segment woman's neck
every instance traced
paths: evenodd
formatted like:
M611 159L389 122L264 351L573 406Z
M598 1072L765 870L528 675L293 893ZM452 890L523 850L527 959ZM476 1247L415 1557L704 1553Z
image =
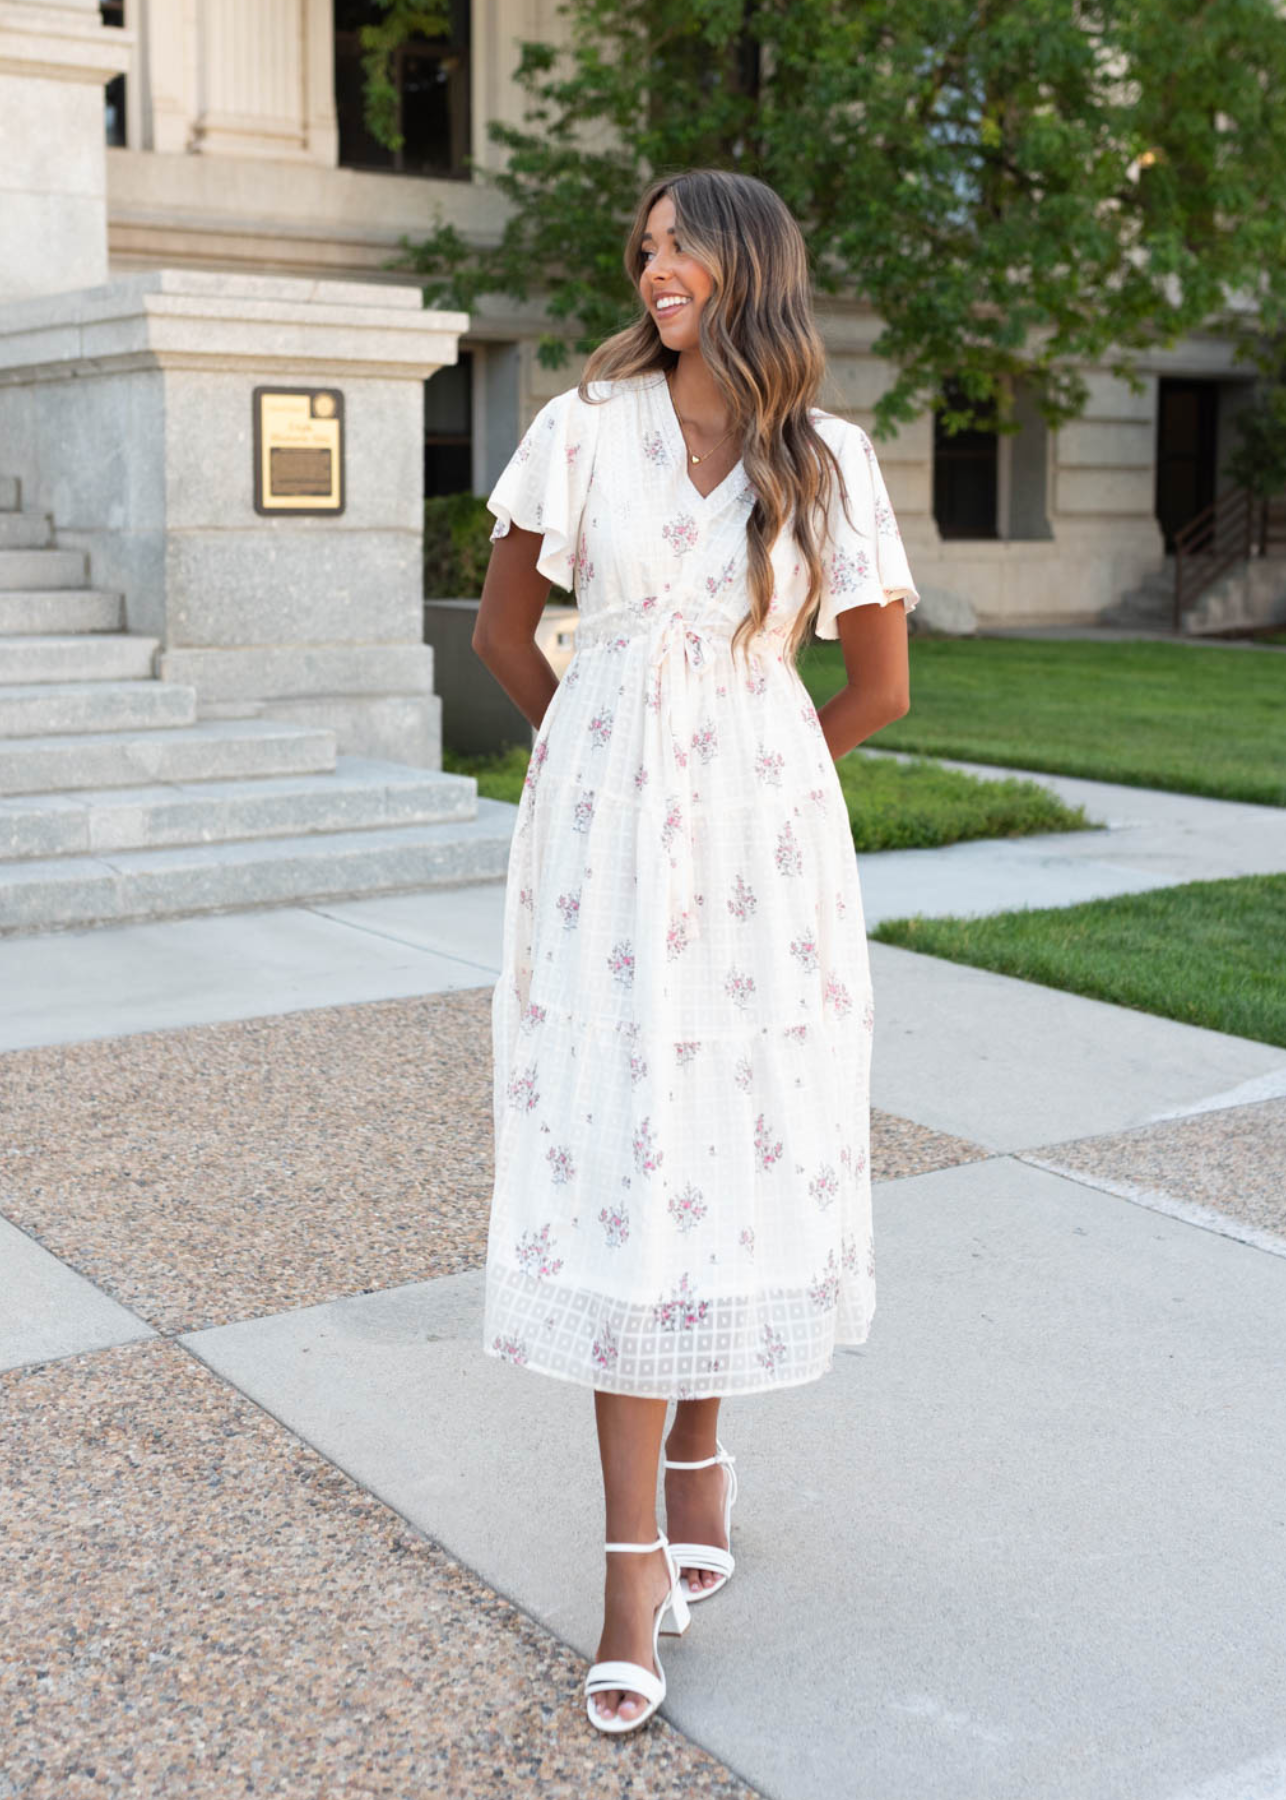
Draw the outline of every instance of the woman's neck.
M678 361L669 375L671 393L676 410L685 422L704 435L713 438L728 429L727 406L699 349L680 351Z

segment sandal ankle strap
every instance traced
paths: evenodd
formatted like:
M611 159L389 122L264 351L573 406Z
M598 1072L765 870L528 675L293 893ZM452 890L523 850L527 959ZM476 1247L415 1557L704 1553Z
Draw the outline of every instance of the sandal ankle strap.
M654 1542L646 1544L614 1542L606 1542L604 1547L607 1552L622 1552L649 1553L667 1545L668 1541L665 1535L661 1534Z
M716 1440L717 1452L714 1456L695 1461L674 1461L663 1455L663 1469L696 1470L718 1465L732 1465L735 1461L735 1457L726 1452L720 1441Z

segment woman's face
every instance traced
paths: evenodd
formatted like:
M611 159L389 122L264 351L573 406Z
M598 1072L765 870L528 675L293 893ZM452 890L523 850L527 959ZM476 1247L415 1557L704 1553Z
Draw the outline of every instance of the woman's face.
M650 210L641 247L643 266L640 276L640 293L655 322L663 342L676 352L697 347L699 340L698 326L700 312L714 285L706 269L687 253L676 234L675 209L670 195L663 195Z

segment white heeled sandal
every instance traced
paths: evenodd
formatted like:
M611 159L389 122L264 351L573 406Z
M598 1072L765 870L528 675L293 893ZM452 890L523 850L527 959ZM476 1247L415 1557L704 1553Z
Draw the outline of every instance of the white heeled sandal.
M605 1551L646 1554L664 1547L671 1580L670 1589L659 1605L654 1618L653 1651L656 1673L637 1663L618 1660L598 1662L590 1667L585 1680L586 1706L590 1722L601 1732L622 1733L636 1729L652 1717L666 1696L666 1680L657 1650L659 1634L679 1636L687 1629L689 1621L688 1605L679 1583L679 1567L663 1533L651 1544L606 1543ZM613 1690L640 1694L649 1704L634 1718L622 1720L618 1712L610 1716L603 1716L593 1703L596 1693ZM673 1615L669 1623L665 1623L668 1614Z
M673 1461L663 1456L663 1470L696 1470L717 1465L727 1469L724 1514L724 1528L729 1548L691 1543L674 1543L669 1548L679 1568L693 1568L713 1571L721 1578L709 1587L700 1586L688 1588L686 1597L690 1605L716 1595L726 1584L735 1569L735 1560L731 1552L731 1510L737 1495L737 1476L734 1466L735 1458L728 1454L720 1441L716 1439L717 1455L698 1461Z

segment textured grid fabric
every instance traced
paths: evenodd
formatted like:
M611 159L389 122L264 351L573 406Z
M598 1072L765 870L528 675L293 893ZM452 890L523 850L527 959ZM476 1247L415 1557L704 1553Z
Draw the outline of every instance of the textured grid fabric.
M755 499L741 463L705 498L690 481L681 431L662 375L595 385L591 404L569 389L542 407L489 498L498 538L514 524L543 534L538 568L576 593L580 611L575 653L540 724L518 813L507 875L503 967L493 995L495 1174L487 1255L484 1350L521 1366L609 1391L681 1399L765 1390L815 1379L830 1368L834 1345L863 1343L875 1309L875 1272L868 1156L872 993L856 861L840 782L811 699L780 650L807 583L790 533L774 546L775 595L767 626L734 661L728 639L749 606L745 525ZM853 526L835 501L830 518L820 635L837 637L836 614L849 605L918 599L871 442L858 426L820 412L814 421L841 457Z

